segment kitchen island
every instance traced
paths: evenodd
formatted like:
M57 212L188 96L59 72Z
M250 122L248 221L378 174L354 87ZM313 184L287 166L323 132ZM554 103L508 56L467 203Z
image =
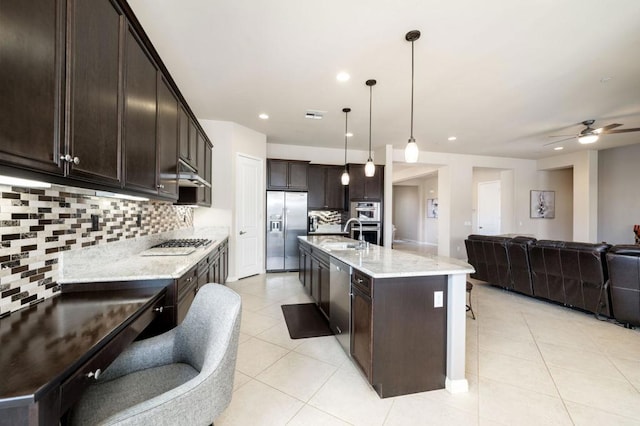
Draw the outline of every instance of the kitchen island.
M350 291L350 346L349 354L381 398L443 388L453 393L468 391L468 383L465 377L466 287L466 275L475 271L471 266L460 260L437 256L425 257L373 245L363 249L356 249L357 242L348 238L333 236L300 236L300 280L307 291L316 301L331 323L333 309L338 309L329 299L331 288L329 264L332 258L352 267Z

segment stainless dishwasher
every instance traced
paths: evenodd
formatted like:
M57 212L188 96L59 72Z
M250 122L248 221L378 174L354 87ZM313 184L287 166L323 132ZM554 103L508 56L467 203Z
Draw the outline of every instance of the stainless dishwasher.
M351 306L351 275L352 271L350 266L330 256L330 327L334 334L346 353L350 356L350 328Z

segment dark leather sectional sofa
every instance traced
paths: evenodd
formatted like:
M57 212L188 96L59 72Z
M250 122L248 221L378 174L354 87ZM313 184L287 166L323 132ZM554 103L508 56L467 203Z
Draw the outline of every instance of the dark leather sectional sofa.
M472 277L506 289L549 300L574 308L611 317L616 312L611 308L608 284L609 277L606 256L611 246L607 244L598 244L543 240L521 236L513 238L498 236L487 236L471 234L465 241L469 262L476 270Z
M607 254L607 261L610 273L610 283L609 288L613 309L613 313L617 321L621 322L627 325L640 326L640 246L636 245L618 245L611 248Z

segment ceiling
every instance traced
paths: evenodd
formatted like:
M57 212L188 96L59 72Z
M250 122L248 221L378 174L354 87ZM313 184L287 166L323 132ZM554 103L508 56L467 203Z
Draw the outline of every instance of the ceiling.
M368 78L379 81L372 91L372 147L390 144L403 150L410 133L411 45L404 37L409 30L419 29L423 35L415 43L415 106L414 135L421 150L536 159L583 149L602 149L640 142L640 132L602 136L595 145L581 146L574 140L563 142L564 151L553 151L549 135L578 133L583 120L596 119L595 127L622 122L621 129L640 126L640 2L636 0L446 0L326 0L315 3L297 0L128 0L197 117L235 122L265 134L270 143L342 148L344 144L344 107L349 107L350 148L367 150L369 133L369 88L364 84ZM322 120L304 119L306 110L326 111ZM338 82L335 75L342 70L352 75L348 82ZM269 114L269 120L258 119L260 112Z

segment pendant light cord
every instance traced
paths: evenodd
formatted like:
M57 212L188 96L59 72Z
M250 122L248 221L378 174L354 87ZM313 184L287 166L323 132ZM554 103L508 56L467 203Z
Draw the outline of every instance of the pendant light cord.
M372 125L371 127L372 119L372 85L370 85L370 108L369 127L369 156L368 160L371 161L371 133Z
M345 111L345 152L344 157L345 157L344 161L345 167L345 173L347 169L347 143L348 119L348 113L349 112Z
M413 131L414 109L414 41L411 41L412 51L411 75L411 127L410 132L411 136L410 137L412 141L413 139Z

